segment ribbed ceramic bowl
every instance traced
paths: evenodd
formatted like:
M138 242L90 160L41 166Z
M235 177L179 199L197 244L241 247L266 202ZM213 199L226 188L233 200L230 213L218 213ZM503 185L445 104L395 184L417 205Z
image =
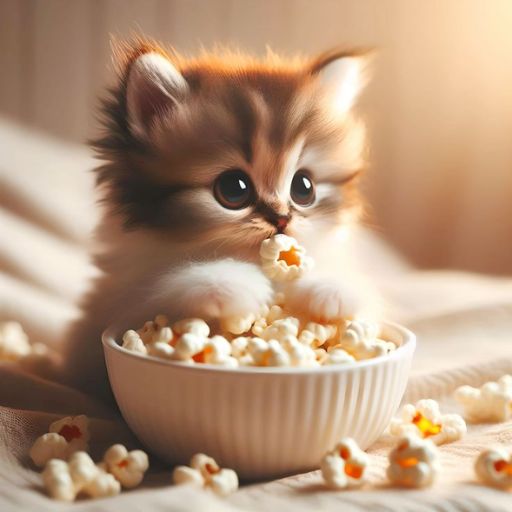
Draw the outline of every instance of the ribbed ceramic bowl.
M235 469L241 478L247 480L264 479L318 468L322 455L344 436L354 437L363 449L371 445L382 433L400 404L406 385L415 346L415 335L397 324L385 323L383 337L398 344L399 348L389 355L361 362L351 366L330 366L314 368L265 368L229 369L206 365L191 366L140 355L122 348L108 329L103 336L104 350L111 386L125 420L143 444L156 455L172 464L187 463L194 453L203 452L213 456L222 466Z

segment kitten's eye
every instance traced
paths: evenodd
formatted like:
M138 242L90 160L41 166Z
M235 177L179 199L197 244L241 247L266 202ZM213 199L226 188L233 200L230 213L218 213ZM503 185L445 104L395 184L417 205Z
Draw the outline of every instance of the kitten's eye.
M217 201L225 208L235 210L245 208L254 201L254 188L248 175L242 170L237 169L225 171L218 176L214 184L214 195Z
M315 196L315 190L314 185L311 179L305 171L300 170L296 172L293 178L290 191L292 200L297 204L303 206L309 206L314 202Z

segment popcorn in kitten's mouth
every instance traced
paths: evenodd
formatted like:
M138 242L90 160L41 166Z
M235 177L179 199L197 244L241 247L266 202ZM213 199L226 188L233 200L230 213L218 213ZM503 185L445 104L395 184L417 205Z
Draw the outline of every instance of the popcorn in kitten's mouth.
M313 260L307 256L304 248L292 237L282 234L278 234L262 242L260 250L261 263L261 267L264 273L271 279L275 281L288 281L299 278L311 269L313 265Z

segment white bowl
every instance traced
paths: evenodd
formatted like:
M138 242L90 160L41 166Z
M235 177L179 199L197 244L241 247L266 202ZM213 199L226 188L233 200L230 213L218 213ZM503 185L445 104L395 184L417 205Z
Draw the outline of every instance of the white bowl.
M203 452L213 456L221 466L235 469L244 480L265 479L317 468L322 457L341 437L350 436L365 450L381 435L400 404L407 382L416 341L413 333L396 324L385 323L383 336L400 346L392 354L351 365L337 365L312 368L266 368L230 369L207 365L188 365L141 355L122 348L115 340L113 334L107 330L102 339L111 387L125 420L142 443L153 453L171 464L187 463L193 454Z

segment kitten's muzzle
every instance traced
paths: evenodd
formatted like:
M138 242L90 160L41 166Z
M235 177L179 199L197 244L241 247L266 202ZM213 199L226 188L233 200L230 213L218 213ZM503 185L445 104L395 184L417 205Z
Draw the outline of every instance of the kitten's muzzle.
M283 214L276 211L273 207L268 204L264 202L259 202L256 206L256 211L260 213L266 221L272 225L276 228L278 233L284 233L284 231L288 225L291 219L291 214Z

